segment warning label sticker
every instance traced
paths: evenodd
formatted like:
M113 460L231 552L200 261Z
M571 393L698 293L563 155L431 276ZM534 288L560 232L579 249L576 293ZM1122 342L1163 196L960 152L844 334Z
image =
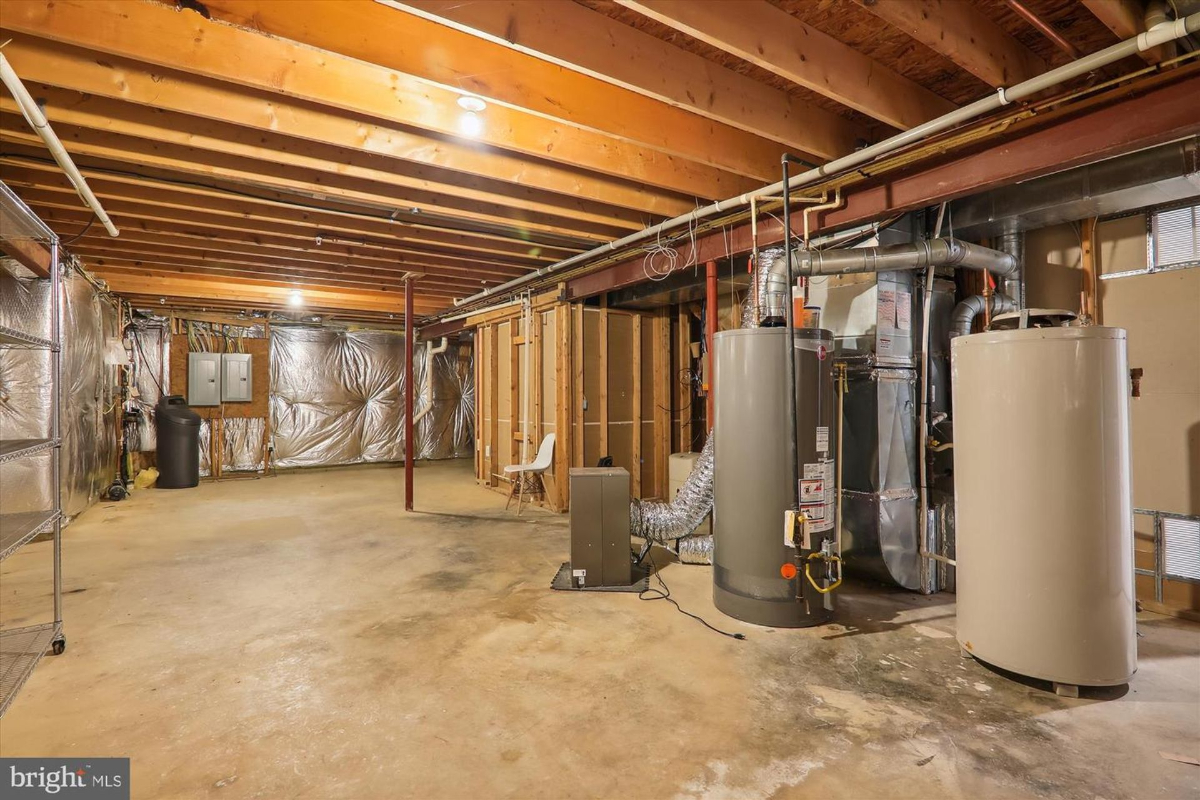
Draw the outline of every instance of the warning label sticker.
M814 479L802 480L800 483L801 490L800 501L802 505L813 503L825 503L825 482L822 477L821 479Z
M816 429L816 451L826 454L829 450L829 430L828 426L818 426Z
M803 465L803 479L812 479L825 478L826 472L823 463L807 463Z

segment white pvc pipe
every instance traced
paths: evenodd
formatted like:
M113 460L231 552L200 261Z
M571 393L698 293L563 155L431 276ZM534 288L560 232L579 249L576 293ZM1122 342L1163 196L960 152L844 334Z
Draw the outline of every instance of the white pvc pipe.
M26 89L4 55L0 52L0 79L13 95L25 119L48 147L52 155L78 193L112 237L119 237L119 231L109 217L81 174L50 125L43 112Z
M1172 22L1163 23L1139 35L1005 89L1001 88L982 99L900 133L885 140L790 178L789 183L792 191L805 187L833 174L849 170L930 136L938 134L1016 101L1022 100L1069 80L1120 60L1200 30L1200 12ZM781 194L784 188L782 181L759 189L705 206L493 287L454 302L457 306L472 303L519 287L547 275L658 236L671 229L686 226L708 217L747 205L752 198Z
M434 347L432 341L425 342L426 348L426 366L421 389L421 398L423 402L423 407L414 417L413 422L414 426L432 410L433 405L432 390L433 356L443 353L448 349L448 337L442 337L440 344Z

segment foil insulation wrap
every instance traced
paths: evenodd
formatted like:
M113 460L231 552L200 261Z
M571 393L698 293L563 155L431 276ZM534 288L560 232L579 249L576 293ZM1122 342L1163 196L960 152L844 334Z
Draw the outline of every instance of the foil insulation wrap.
M272 330L270 403L275 451L274 463L280 467L327 466L404 460L403 391L404 338L388 331L340 331L328 329L279 327ZM470 349L455 345L432 359L433 408L421 421L413 447L419 458L446 458L473 454L473 372ZM414 377L419 390L427 367L424 347L414 347Z
M161 398L163 392L170 393L169 357L170 349L170 337L168 320L156 318L152 319L135 318L126 335L132 344L133 384L137 391L139 406L142 412L136 424L130 424L125 427L129 451L151 452L156 450L156 430L152 412Z
M445 351L428 359L425 348L418 346L414 352L415 404L418 415L428 406L429 410L418 422L415 431L415 455L417 459L443 459L474 456L474 408L475 398L473 348L470 344L451 342ZM430 390L428 396L423 396L423 390L427 385Z
M677 541L675 550L680 562L685 564L704 565L712 565L714 540L711 534L689 536Z
M768 306L768 283L767 278L773 264L785 252L783 247L776 247L760 250L752 277L752 286L754 290L746 293L746 298L743 302L742 321L742 328L758 328Z
M684 544L713 509L714 438L710 435L689 476L671 502L632 501L630 512L631 534L651 542L664 544L681 539L679 552L681 556L685 547L694 554L703 550L699 544ZM710 563L710 561L692 561L691 563ZM711 542L707 551L711 558ZM701 539L710 537L693 537Z
M62 304L61 469L62 508L68 517L75 517L93 503L114 478L117 466L116 429L118 404L116 366L105 363L106 342L119 338L119 322L115 303L80 274L74 265L68 265L64 271ZM46 438L51 431L51 354L45 350L0 349L0 436L7 439ZM52 337L50 281L35 278L13 261L0 262L0 324L43 338ZM5 513L46 509L53 505L51 462L49 453L10 462L0 467L0 485Z

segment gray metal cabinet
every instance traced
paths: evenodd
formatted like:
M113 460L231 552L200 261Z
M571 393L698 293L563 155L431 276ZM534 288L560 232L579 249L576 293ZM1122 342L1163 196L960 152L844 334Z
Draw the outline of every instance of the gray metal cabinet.
M221 403L221 353L191 352L188 357L188 406L215 406Z
M624 468L574 468L570 470L571 502L570 510L572 583L577 587L628 586L631 582L630 527L630 475Z
M250 402L252 398L252 355L241 353L223 353L221 357L222 370L221 383L221 399L225 402Z

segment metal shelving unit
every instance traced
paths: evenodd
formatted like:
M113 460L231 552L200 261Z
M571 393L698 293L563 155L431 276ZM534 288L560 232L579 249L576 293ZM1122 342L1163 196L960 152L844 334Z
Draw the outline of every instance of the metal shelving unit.
M47 339L0 325L0 349L40 349L50 352L51 408L48 438L0 439L0 464L49 451L53 501L52 508L27 512L0 514L0 561L5 560L41 533L53 531L53 622L0 630L0 717L5 712L42 657L49 651L59 654L65 650L62 617L61 527L62 523L60 401L62 388L61 363L61 312L62 292L58 237L5 185L0 183L0 237L8 241L33 241L48 249L50 257L50 305L51 337Z

